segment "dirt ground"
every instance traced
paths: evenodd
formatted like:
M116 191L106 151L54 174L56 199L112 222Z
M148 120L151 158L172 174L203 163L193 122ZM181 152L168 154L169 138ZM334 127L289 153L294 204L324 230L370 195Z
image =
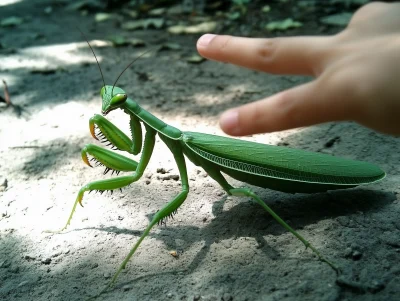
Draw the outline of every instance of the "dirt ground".
M84 208L78 208L70 226L62 234L50 235L41 231L61 228L66 222L79 188L90 181L106 178L101 167L91 169L81 161L80 151L86 143L95 143L89 133L88 119L102 109L99 94L102 83L99 72L89 48L74 26L78 25L86 33L100 60L107 83L111 84L129 61L144 51L168 41L181 45L180 49L149 52L122 76L118 84L147 110L178 129L223 135L217 124L218 114L230 107L262 98L307 80L306 78L263 74L224 64L208 61L191 65L184 59L195 53L195 42L199 35L167 35L164 30L138 30L124 34L146 41L145 47L112 47L104 38L120 30L115 21L95 23L92 16L55 7L50 14L44 11L53 1L21 1L0 7L0 20L13 15L23 17L25 22L15 28L1 28L0 79L6 80L14 107L0 106L0 238L0 300L83 300L98 293L107 283L149 222L149 218L180 190L180 181L174 177L178 172L172 156L164 144L157 138L155 151L143 179L120 193L84 195ZM276 212L329 259L342 268L343 274L338 278L331 268L323 263L249 198L227 197L221 188L202 170L187 162L191 189L187 199L173 220L152 230L113 287L97 300L400 300L400 215L399 186L400 140L380 134L353 123L331 123L301 129L243 138L248 140L309 150L375 163L388 173L382 182L353 189L308 195L302 194L293 195L257 188L253 188ZM128 133L128 117L120 110L109 114L108 118ZM314 27L305 26L295 34L314 31ZM177 250L179 257L171 257L170 250ZM229 179L232 184L240 187L244 184Z

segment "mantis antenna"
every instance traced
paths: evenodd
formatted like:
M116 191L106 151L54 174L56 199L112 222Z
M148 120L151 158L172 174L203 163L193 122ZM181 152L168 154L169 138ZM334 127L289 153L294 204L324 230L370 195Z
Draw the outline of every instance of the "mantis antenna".
M126 70L135 62L147 53L153 50L154 49L151 49L147 50L134 59L131 63L128 64L125 68L119 75L114 83L112 88L111 95L113 95L113 90L119 79Z
M81 34L84 38L91 50L94 56L96 61L101 74L102 79L103 83L103 87L107 86L106 85L103 74L101 67L95 53L93 49L88 41L87 37L85 35L80 29L78 26L77 28Z

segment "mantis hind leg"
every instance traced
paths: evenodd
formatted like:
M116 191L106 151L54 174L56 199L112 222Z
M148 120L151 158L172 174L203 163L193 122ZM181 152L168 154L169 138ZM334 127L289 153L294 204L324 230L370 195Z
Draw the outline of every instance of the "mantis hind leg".
M229 184L220 171L215 165L207 161L202 159L201 164L204 169L214 180L218 182L221 186L229 195L238 196L245 196L250 197L254 200L260 205L280 224L297 238L304 244L306 248L310 248L317 256L320 260L326 263L338 274L340 273L340 269L335 265L323 257L316 248L291 227L277 214L250 189L248 188L235 188Z

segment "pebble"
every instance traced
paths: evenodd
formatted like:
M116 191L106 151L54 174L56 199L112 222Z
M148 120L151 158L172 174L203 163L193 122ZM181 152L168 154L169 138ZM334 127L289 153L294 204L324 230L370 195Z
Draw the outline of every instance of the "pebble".
M43 264L46 264L47 265L51 263L51 258L45 258L41 260L42 265Z
M24 259L30 261L30 260L34 260L37 258L33 255L28 254L24 256Z
M172 175L168 174L168 175L161 176L157 176L157 179L162 181L167 180L172 180L170 179L177 181L179 180L179 175L174 174Z
M124 290L122 291L127 291L132 289L132 286L130 285L124 285L122 289Z
M5 179L0 179L0 184L1 182L0 187L0 191L5 191L7 189L8 185L8 180L4 178Z
M362 253L358 251L354 251L352 254L352 259L355 261L357 261L361 259L362 255Z
M201 295L199 294L195 294L193 297L193 301L199 301L201 297Z
M157 168L157 173L159 173L164 174L168 172L164 169L166 168Z

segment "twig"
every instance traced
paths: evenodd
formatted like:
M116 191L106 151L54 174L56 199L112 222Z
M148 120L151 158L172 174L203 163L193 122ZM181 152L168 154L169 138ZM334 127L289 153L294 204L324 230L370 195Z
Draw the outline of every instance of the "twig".
M7 105L7 106L11 105L11 102L8 89L7 85L5 80L2 80L4 87L4 99Z

